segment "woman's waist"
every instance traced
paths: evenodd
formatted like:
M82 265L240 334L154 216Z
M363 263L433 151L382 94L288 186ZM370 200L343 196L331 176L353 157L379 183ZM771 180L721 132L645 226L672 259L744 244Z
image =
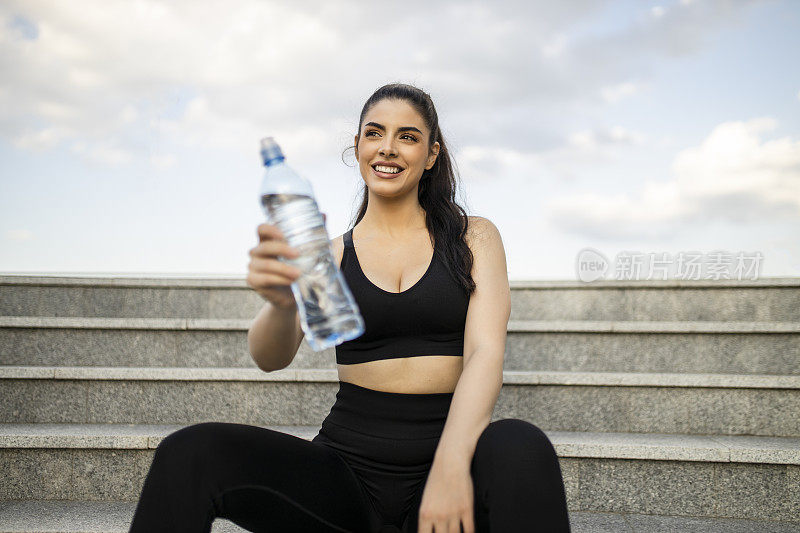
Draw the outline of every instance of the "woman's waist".
M414 356L395 357L351 364L337 364L339 381L349 382L364 388L385 392L408 394L422 394L453 393L463 368L463 358L450 355L418 355Z
M437 437L441 434L448 415L453 393L448 392L436 393L400 393L377 390L340 380L335 402L325 420L345 428L367 435L395 439L427 439Z
M424 474L431 466L441 434L423 438L410 438L407 433L404 438L372 435L342 426L327 418L313 441L334 449L345 459L350 466L361 471L399 475L418 476Z

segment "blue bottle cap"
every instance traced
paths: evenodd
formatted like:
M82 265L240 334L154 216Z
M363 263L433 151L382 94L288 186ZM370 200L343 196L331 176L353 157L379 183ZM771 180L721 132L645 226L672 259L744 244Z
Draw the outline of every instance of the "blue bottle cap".
M261 147L261 154L264 166L267 166L283 161L285 158L279 146L275 141L273 137L265 137L260 141Z

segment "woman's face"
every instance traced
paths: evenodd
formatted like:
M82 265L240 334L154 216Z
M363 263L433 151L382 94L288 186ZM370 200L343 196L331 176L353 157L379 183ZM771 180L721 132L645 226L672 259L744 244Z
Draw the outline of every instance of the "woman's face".
M422 117L413 107L403 100L383 99L375 104L367 112L363 120L360 133L355 138L356 154L361 174L370 190L379 194L394 196L402 194L415 188L425 170L433 166L439 151L439 142L435 142L429 151L428 145L431 133L428 129Z

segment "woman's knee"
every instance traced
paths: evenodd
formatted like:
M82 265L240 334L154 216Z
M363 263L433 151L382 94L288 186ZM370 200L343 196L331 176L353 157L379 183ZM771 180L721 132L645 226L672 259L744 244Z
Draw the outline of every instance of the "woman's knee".
M181 457L185 458L192 457L211 449L213 441L219 438L220 433L223 429L224 423L216 422L204 422L186 426L169 434L163 438L156 449L156 456L166 456L172 458Z
M490 455L496 458L491 462L495 462L501 458L534 457L542 459L556 458L555 450L550 440L538 426L524 420L513 418L508 418L491 422L483 431L476 446L476 454Z

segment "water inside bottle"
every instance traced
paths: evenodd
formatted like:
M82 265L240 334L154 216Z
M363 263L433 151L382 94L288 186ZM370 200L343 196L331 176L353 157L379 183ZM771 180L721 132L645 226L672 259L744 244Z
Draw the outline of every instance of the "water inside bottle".
M269 222L279 228L288 244L299 251L299 257L294 259L279 257L281 261L299 268L303 274L291 285L296 300L306 340L315 351L334 346L359 336L364 332L364 324L352 295L335 263L324 221L314 198L305 195L289 194L266 194L261 197L261 204Z

